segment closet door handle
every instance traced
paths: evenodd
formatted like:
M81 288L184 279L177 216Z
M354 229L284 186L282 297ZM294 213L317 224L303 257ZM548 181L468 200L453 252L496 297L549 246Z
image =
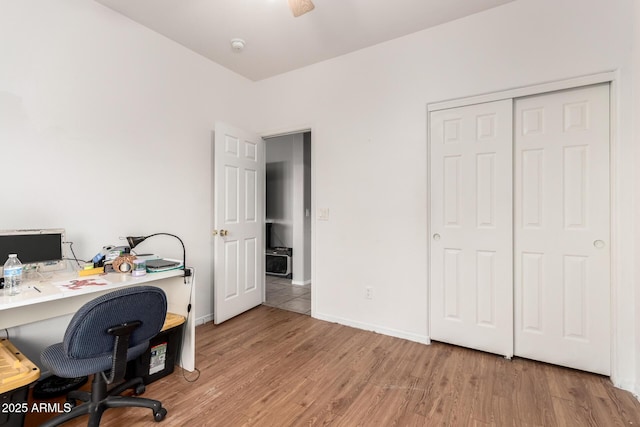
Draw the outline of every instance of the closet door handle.
M441 237L440 234L437 233L433 235L433 240L438 241L442 238Z
M594 243L593 242L595 248L600 249L604 248L605 246L605 242L602 240L595 240Z

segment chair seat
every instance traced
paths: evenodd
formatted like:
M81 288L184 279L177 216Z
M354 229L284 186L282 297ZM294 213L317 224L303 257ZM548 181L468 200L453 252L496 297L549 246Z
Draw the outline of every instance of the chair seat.
M57 343L46 348L41 355L41 360L51 373L63 378L72 378L91 375L95 373L107 371L112 368L113 356L111 353L96 357L80 359L71 359L65 356L63 348L63 343ZM128 349L127 360L133 360L143 354L148 347L149 342L144 342Z

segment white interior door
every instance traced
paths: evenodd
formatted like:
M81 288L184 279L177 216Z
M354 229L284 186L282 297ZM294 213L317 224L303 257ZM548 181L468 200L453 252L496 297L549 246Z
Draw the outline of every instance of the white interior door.
M512 100L499 101L432 112L430 116L431 190L430 215L430 335L432 339L504 355L509 358L513 353L513 332L512 179Z
M515 296L515 355L607 375L610 371L610 218L609 153L609 85L605 84L518 99L515 103Z
M214 322L218 324L262 303L264 294L264 247L263 238L265 177L264 154L264 143L261 137L239 129L235 129L223 123L216 123L214 138Z

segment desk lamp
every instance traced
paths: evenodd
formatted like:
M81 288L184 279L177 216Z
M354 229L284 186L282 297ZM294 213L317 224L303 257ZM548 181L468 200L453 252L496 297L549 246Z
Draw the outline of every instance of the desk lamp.
M126 237L126 239L131 249L132 249L141 243L145 240L151 237L160 235L164 235L173 237L179 240L182 245L183 249L183 261L184 279L185 285L187 282L187 277L191 275L191 271L186 266L186 251L184 243L178 236L168 233L156 233L146 236L135 236L137 237L132 236Z

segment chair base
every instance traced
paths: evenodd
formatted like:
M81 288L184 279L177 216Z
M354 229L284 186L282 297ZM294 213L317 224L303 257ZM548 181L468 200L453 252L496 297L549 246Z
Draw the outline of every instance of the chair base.
M145 387L142 378L135 378L117 386L111 390L107 390L107 383L104 378L104 373L99 373L94 375L91 393L80 390L70 392L67 396L67 402L73 403L77 400L84 401L81 405L75 407L69 412L61 414L41 424L41 427L51 427L58 426L72 419L85 415L89 415L87 427L98 427L103 413L109 408L130 407L143 407L152 409L155 422L163 421L167 413L166 409L162 406L161 402L156 400L138 397L120 396L121 393L129 389L134 389L136 394L143 394Z

